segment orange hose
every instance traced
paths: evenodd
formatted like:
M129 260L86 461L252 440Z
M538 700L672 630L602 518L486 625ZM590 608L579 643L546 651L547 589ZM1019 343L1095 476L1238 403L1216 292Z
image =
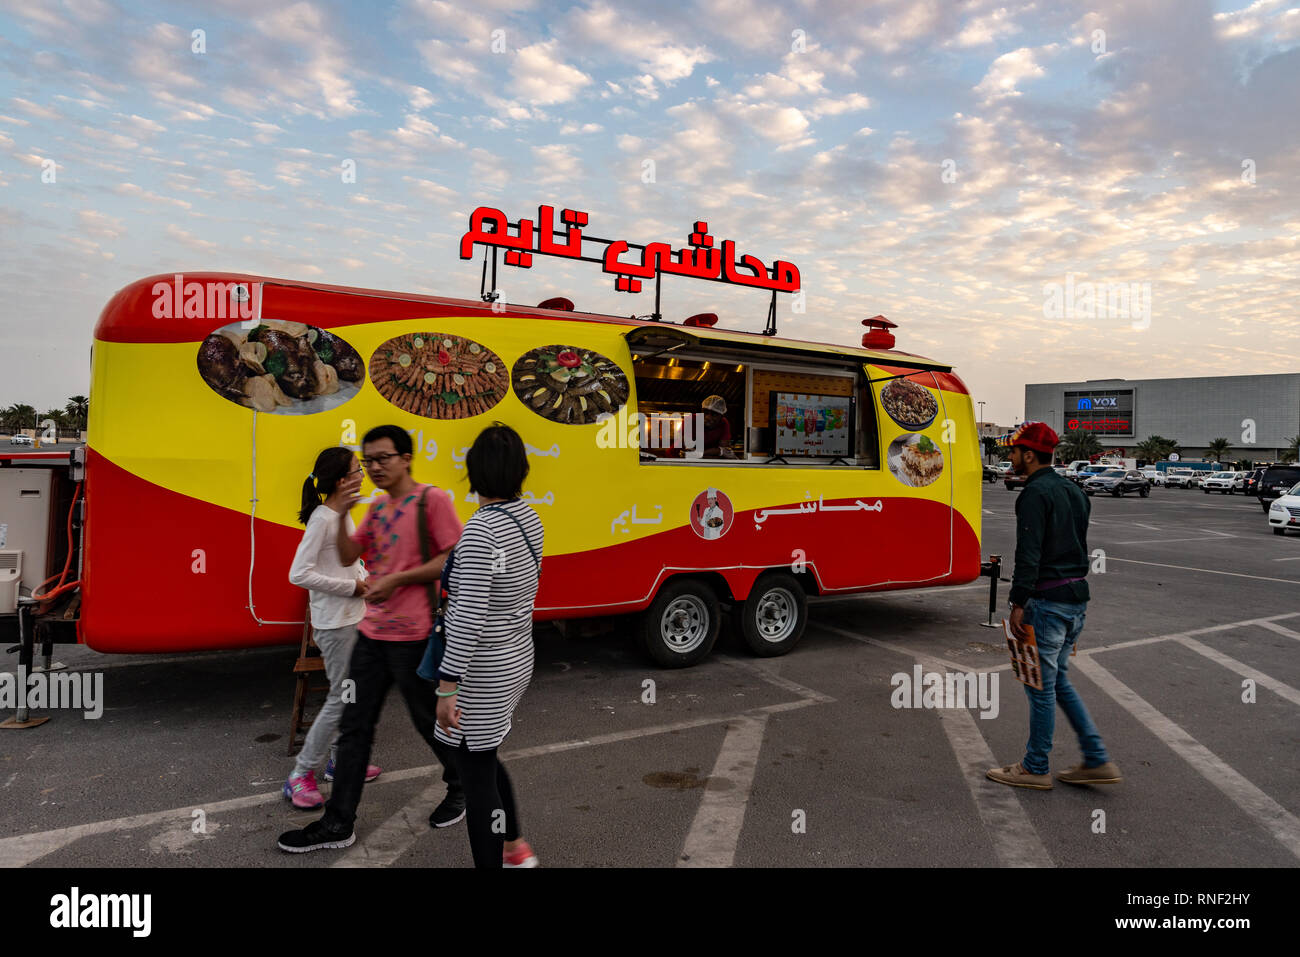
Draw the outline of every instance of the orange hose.
M65 584L64 581L70 568L73 553L72 544L72 519L76 504L82 490L82 483L78 482L74 491L74 495L69 509L66 526L67 532L67 555L64 568L58 576L52 576L32 590L31 598L46 601L72 589L80 584L80 579ZM54 590L38 597L37 593L56 578L60 581Z

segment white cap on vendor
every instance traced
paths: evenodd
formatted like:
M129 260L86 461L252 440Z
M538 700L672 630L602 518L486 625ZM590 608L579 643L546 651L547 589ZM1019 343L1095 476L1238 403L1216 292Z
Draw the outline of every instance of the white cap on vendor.
M702 407L704 411L710 411L726 416L727 408L725 400L722 396L714 394L709 396L703 400Z

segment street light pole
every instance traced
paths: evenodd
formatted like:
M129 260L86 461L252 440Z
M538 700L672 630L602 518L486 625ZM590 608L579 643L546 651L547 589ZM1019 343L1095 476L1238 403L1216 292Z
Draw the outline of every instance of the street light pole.
M978 401L980 417L978 429L979 440L983 451L982 439L983 441L983 408L985 404L985 401ZM987 462L987 453L986 450L984 456Z

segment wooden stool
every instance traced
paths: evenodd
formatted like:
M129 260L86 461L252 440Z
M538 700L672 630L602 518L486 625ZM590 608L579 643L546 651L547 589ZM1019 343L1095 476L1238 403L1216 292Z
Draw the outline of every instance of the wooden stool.
M296 684L291 719L291 726L287 755L294 756L305 742L306 731L311 723L305 713L308 695L315 693L329 694L329 683L311 684L312 674L325 672L325 664L319 649L312 639L312 628L309 620L304 626L299 655L293 669L296 679Z

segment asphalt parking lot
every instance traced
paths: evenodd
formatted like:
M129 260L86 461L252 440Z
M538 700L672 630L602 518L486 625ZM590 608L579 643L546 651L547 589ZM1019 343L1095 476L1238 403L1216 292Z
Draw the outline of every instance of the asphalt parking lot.
M1148 499L1095 497L1089 547L1104 551L1105 571L1091 575L1093 601L1072 675L1126 780L1118 785L1025 792L984 780L986 768L1020 759L1028 729L1026 696L1009 672L999 631L986 629L987 579L968 586L817 600L802 644L786 658L757 660L723 639L711 659L687 671L657 671L628 645L625 620L603 634L582 636L539 625L536 674L503 752L516 784L525 833L545 866L988 866L1295 867L1300 851L1300 535L1273 536L1255 499L1158 488ZM74 669L103 670L106 706L98 721L61 711L37 730L0 732L0 866L469 866L464 825L433 832L424 819L442 793L396 693L386 705L373 758L386 772L366 789L352 849L290 857L274 848L277 833L315 818L282 800L295 648L160 658L101 656L82 648L59 647L56 657ZM997 717L983 719L978 708L893 708L891 678L919 664L926 670L984 672L998 679ZM1014 554L1013 491L984 485L984 553ZM1053 769L1077 763L1078 747L1063 718L1058 721Z

